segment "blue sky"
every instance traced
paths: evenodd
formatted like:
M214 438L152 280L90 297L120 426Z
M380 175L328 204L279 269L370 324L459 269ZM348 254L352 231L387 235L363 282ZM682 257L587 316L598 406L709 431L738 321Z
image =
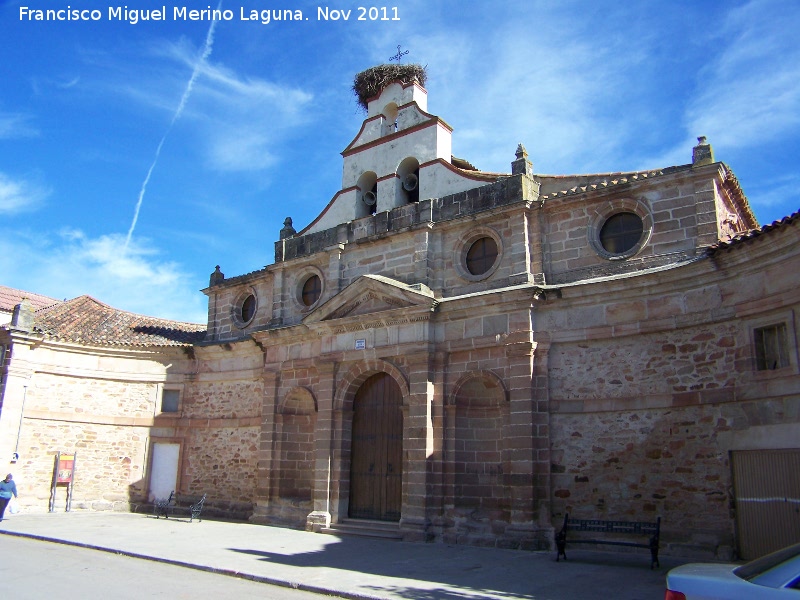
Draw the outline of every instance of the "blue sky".
M177 320L205 322L207 298L201 293L217 263L228 277L251 272L274 262L274 244L287 215L299 230L313 220L341 186L341 152L357 132L364 117L350 89L355 73L388 60L400 44L410 52L403 60L428 66L428 108L453 126L453 152L484 170L508 172L518 142L524 142L537 173L560 174L646 169L688 163L698 135L707 135L717 158L732 166L762 225L800 209L800 44L793 40L800 29L800 3L783 0L675 1L396 0L386 5L391 21L356 21L361 3L337 2L222 0L235 18L216 23L173 20L173 6L202 9L217 5L188 0L167 4L167 20L133 23L108 19L109 7L127 5L93 0L0 0L0 284L61 298L90 295L117 308ZM101 21L20 21L20 7L32 9L98 9ZM304 21L241 21L241 12L274 7L303 11ZM324 6L351 11L349 20L319 21L316 10ZM128 9L160 8L165 2L129 0Z

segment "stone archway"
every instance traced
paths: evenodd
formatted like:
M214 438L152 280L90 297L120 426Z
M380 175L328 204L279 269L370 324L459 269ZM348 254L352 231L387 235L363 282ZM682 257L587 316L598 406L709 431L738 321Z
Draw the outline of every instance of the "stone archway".
M298 387L291 390L281 403L275 418L278 432L275 449L275 454L277 461L277 475L273 493L273 503L279 498L288 502L295 503L306 509L310 509L312 497L314 472L314 438L317 416L316 400L311 392L304 388Z
M492 528L497 524L510 522L510 490L508 484L509 467L504 433L509 417L508 393L500 377L488 371L479 371L465 375L455 386L449 403L447 431L449 486L446 514L454 523L456 529L477 540L492 537Z

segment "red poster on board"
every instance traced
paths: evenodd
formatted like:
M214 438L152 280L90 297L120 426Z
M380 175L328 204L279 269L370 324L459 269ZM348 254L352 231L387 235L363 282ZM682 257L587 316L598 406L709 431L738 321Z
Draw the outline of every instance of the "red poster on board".
M57 483L71 483L73 478L73 473L75 456L63 454L59 456L59 461L57 473Z

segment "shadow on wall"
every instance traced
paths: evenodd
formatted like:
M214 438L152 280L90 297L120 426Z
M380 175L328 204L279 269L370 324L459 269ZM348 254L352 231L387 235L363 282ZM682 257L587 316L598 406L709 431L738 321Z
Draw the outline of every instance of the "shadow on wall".
M730 559L734 546L733 515L733 496L728 453L718 445L719 432L729 429L724 412L732 409L723 405L618 413L592 413L561 415L554 422L554 439L564 440L552 452L553 524L559 530L566 512L573 518L638 521L652 521L661 516L661 546L664 553L710 558Z

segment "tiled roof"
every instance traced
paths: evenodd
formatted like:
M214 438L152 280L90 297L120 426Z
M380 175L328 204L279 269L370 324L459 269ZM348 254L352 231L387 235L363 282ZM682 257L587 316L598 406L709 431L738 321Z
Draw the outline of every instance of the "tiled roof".
M102 303L91 297L84 295L35 312L34 322L35 331L55 340L83 344L122 347L149 347L190 345L204 339L206 329L205 325L180 322L140 315L119 310Z
M654 178L681 169L681 167L672 167L670 168L645 171L610 173L591 175L569 176L551 176L541 175L541 179L548 179L550 183L557 182L558 178L571 179L577 177L590 180L587 183L570 187L566 189L554 191L540 197L544 200L574 195L605 189L618 185Z
M800 223L800 210L793 214L759 228L740 233L728 240L718 242L711 247L712 250L720 250L727 249L754 239L775 230L782 229L794 223Z
M726 181L730 187L731 192L733 196L733 200L738 204L743 212L743 216L750 226L754 227L758 225L758 221L753 212L736 176L727 164L725 164L726 172Z
M244 274L231 277L227 277L218 283L213 285L209 285L209 288L218 286L222 287L232 285L237 285L257 278L269 271L265 266L264 268Z
M451 155L451 164L463 170L478 171L477 167L476 167L471 163L465 159L459 158Z
M11 313L16 305L20 303L24 298L28 299L35 311L62 302L60 300L33 293L4 286L0 286L0 312L6 312Z

